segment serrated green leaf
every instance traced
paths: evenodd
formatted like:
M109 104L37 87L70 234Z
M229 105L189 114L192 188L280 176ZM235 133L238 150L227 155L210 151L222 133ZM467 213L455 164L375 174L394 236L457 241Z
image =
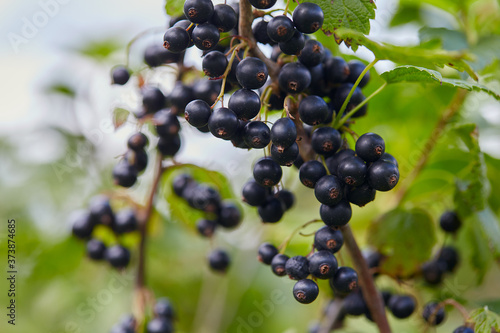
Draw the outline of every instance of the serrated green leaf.
M436 39L440 41L443 49L451 51L456 51L466 49L468 48L468 43L465 34L462 32L454 30L450 30L445 28L437 28L425 27L419 30L419 38L421 43Z
M131 112L127 110L122 108L115 108L113 111L113 120L114 128L115 130L122 126L127 120L130 113Z
M482 230L475 225L477 222L474 217L470 217L463 221L464 225L462 228L460 236L464 239L463 243L466 256L471 265L475 271L476 275L476 283L477 285L481 284L492 262L493 258L487 243L485 240Z
M436 241L435 230L432 219L426 211L419 209L406 210L398 208L385 214L371 225L368 234L368 242L387 257L382 266L383 271L396 276L407 276L415 272L421 264L429 259Z
M183 13L184 0L166 0L165 6L165 10L167 14L168 15L174 17L182 15Z
M500 316L497 314L491 311L485 306L484 308L478 309L471 313L469 321L475 324L474 328L474 332L479 333L491 333L493 328L495 330L500 330Z
M411 82L438 83L441 85L455 87L471 91L480 91L485 92L499 100L500 100L500 95L485 86L472 81L468 81L455 79L443 78L441 74L437 71L426 68L408 65L404 66L399 66L390 71L385 72L380 75L388 83Z

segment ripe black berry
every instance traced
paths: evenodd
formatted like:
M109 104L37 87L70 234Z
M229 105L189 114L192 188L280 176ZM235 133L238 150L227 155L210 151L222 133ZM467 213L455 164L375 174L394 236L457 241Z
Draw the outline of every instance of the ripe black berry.
M203 127L208 124L208 121L212 112L211 107L204 101L199 99L191 102L186 106L184 116L188 123L197 128Z
M141 172L144 171L147 166L148 161L148 157L147 153L143 150L138 150L136 151L132 150L128 150L124 156L124 160L135 168L136 168L137 172Z
M192 36L195 46L199 49L204 51L209 50L215 48L219 41L220 35L218 28L214 25L210 23L203 23L196 26L192 32Z
M323 45L319 42L315 40L310 39L305 42L304 46L297 59L305 66L309 68L314 67L322 63L325 56L325 51Z
M367 171L366 163L359 157L355 156L356 157L349 157L340 162L337 169L337 173L339 177L345 184L353 186L359 186L364 183Z
M181 82L176 82L169 96L169 100L171 104L171 109L173 113L178 115L183 113L187 104L194 99L194 92L192 87L185 85Z
M306 278L309 274L309 263L307 258L303 256L296 256L289 259L286 264L285 269L286 267L286 272L290 279L297 280L301 280Z
M127 83L130 77L130 73L128 69L126 67L122 66L116 66L112 71L112 82L113 84L124 85Z
M231 138L231 142L235 148L248 149L250 148L246 143L244 140L244 129L246 125L248 122L246 121L238 120L238 125L237 129L235 133Z
M153 118L152 122L155 126L156 132L160 138L167 138L171 137L175 135L179 132L180 128L180 124L178 119L175 114L174 114L168 109L163 109L156 113Z
M147 146L149 141L147 137L147 136L140 132L138 132L130 136L130 137L127 142L127 145L129 149L136 151L142 150Z
M350 73L346 81L354 84L358 78L365 68L365 64L360 61L356 60L352 60L348 62ZM358 86L362 88L369 82L370 78L370 73L371 72L367 71L361 80Z
M271 129L271 140L273 144L280 150L284 150L284 149L289 147L296 142L297 137L297 133L296 126L290 118L286 117L287 118L281 118L276 121L273 125Z
M270 266L273 259L278 253L278 252L277 248L273 245L269 243L264 243L259 246L258 253L258 260L263 263Z
M278 15L280 16L276 16L269 21L267 28L267 32L271 40L277 43L285 42L291 39L294 34L295 30L293 22L287 17L283 15Z
M135 167L131 165L126 161L122 159L113 169L113 178L115 184L124 187L130 187L134 185L137 179L137 171Z
M317 284L313 280L307 279L302 279L295 284L293 288L293 292L295 299L299 302L304 304L308 304L314 301L317 297L319 293L319 289Z
M217 51L209 51L204 57L202 63L202 68L205 75L212 78L219 77L223 75L225 71L228 64L228 60L225 55L221 52Z
M339 57L331 57L326 60L325 64L325 68L326 78L331 84L338 84L342 83L346 80L349 75L349 67L343 58Z
M116 220L113 229L117 234L132 232L138 229L138 223L134 209L123 209L116 214Z
M398 163L396 159L390 154L386 152L380 158L380 160L394 164L397 168L398 167Z
M157 317L159 317L167 319L172 319L175 317L175 313L172 305L169 299L165 298L159 298L154 306L154 312Z
M253 169L253 175L256 182L263 186L267 187L271 187L277 185L281 179L282 175L282 170L280 166L276 162L271 159L267 158L261 158L255 165Z
M297 143L295 143L291 145L291 146L284 149L281 149L274 145L271 146L271 158L279 164L285 166L292 166L294 162L297 158L299 155L299 148Z
M333 155L340 147L342 143L342 139L340 134L337 130L330 127L320 127L313 132L311 139L311 144L313 149L317 154L326 155Z
M395 317L402 319L409 317L413 313L415 309L416 305L414 298L410 296L402 295L393 295L390 299L389 304L388 302L388 307Z
M173 328L171 323L170 320L162 317L157 317L159 318L154 318L149 321L147 325L147 333L171 333L173 332Z
M167 50L161 45L155 44L150 45L145 49L144 56L144 61L148 66L153 67L157 67L163 64L175 63L179 61L181 54L171 52Z
M219 215L217 222L220 225L225 228L233 228L239 225L242 218L240 210L234 203L228 201L224 201L221 205Z
M175 194L182 197L183 195L184 190L189 186L195 183L193 178L189 175L185 174L181 174L177 176L176 176L172 182L172 187Z
M214 10L213 4L211 0L186 0L184 4L184 14L191 22L196 23L203 23L207 21L212 17Z
M292 94L296 94L300 93L306 89L310 85L311 81L311 75L309 71L305 66L298 62L286 63L281 69L278 78L280 88L288 93Z
M474 333L474 330L472 328L465 326L461 326L457 328L452 332L455 333Z
M379 160L373 163L368 169L367 176L369 185L378 191L389 191L395 187L399 180L399 172L398 167L391 163Z
M193 23L186 19L176 22L173 26L176 27L180 27L187 31L190 39L189 43L187 47L189 48L193 46L194 46L194 42L192 39L192 32L195 26L196 25L190 25ZM179 56L179 60L181 59Z
M314 193L316 198L320 203L331 206L335 205L341 201L343 197L343 188L341 183L337 177L333 175L327 175L319 179L314 189Z
M214 270L216 271L225 273L227 270L230 264L230 258L226 251L221 249L217 249L215 250L214 250L210 253L208 258L210 267Z
M213 188L209 186L205 185L199 185L193 193L192 197L192 201L194 208L207 212L212 213L216 212L219 208L221 203L221 198L219 192Z
M91 259L96 260L100 260L104 259L104 255L106 250L106 248L105 244L101 241L97 239L90 239L87 243L86 247L87 253L87 254Z
M294 204L295 200L295 197L293 193L287 190L283 189L283 190L278 191L275 195L277 199L281 201L281 202L284 206L285 210L289 210Z
M368 183L365 183L360 186L356 187L349 187L347 190L347 200L352 203L360 207L364 206L375 199L376 190L371 187Z
M234 9L230 6L226 4L219 4L214 7L214 13L210 19L210 23L216 26L220 32L228 32L237 26L238 19L237 15Z
M422 275L424 279L428 284L435 285L439 284L442 282L446 267L442 262L432 260L423 264L421 268Z
M330 280L330 284L334 291L338 292L341 294L347 294L354 290L358 287L358 276L355 270L349 267L339 267L336 272L332 279Z
M263 86L267 80L268 76L268 72L267 67L264 62L257 58L253 57L248 57L239 62L236 68L236 77L240 85L245 88L250 89L257 89Z
M157 148L160 153L165 157L170 157L175 155L179 150L181 145L181 141L179 136L178 134L171 137L164 137L166 138L161 137L158 142Z
M344 302L342 307L345 313L349 315L358 316L359 316L369 311L365 301L361 292L357 291L354 291L348 295L344 298Z
M238 120L236 114L231 110L227 108L223 108L216 109L212 114L209 119L208 124L210 131L215 137L221 138L225 140L228 140L234 135L238 128Z
M291 55L298 55L304 47L305 45L305 39L303 34L296 30L295 30L293 35L288 41L279 43L279 47L284 54Z
M334 230L328 226L324 226L318 230L315 234L314 241L314 247L319 251L325 250L334 253L338 252L342 246L344 241L343 236L340 230Z
M446 313L445 312L444 307L440 306L438 310L438 304L434 302L430 302L425 305L423 310L422 315L424 319L428 324L432 326L436 326L443 322L445 318Z
M336 89L333 97L334 109L340 111L341 108L349 93L353 86L350 82L346 84L342 84L338 89ZM353 94L350 99L345 110L345 114L353 109L359 104L365 100L365 97L359 87L356 87ZM365 115L367 111L367 104L365 104L352 116L353 118L360 117Z
M211 105L215 102L220 91L221 87L222 80L206 80L202 79L195 82L192 89L193 89L194 98L202 100Z
M178 53L182 52L186 50L191 40L191 37L187 31L183 28L179 26L175 26L170 28L165 32L164 37L164 42L163 44L164 48L174 53Z
M247 145L252 148L263 148L267 146L270 142L270 130L268 126L264 122L258 121L252 121L248 122L244 128L243 137L244 140Z
M313 3L305 2L298 5L295 9L293 13L293 21L298 31L308 34L313 33L319 30L323 23L324 18L324 14L320 6Z
M454 247L448 246L446 246L441 249L436 259L438 262L442 263L444 268L446 272L453 272L453 271L458 264L459 262L459 255L457 251Z
M305 123L312 126L317 125L323 123L327 116L329 112L327 103L320 97L315 95L310 95L305 98L301 101L298 109L301 120Z
M385 150L385 143L383 139L378 135L374 133L365 133L359 137L356 143L355 148L356 154L360 157L367 162L372 162L376 161L384 154Z
M327 174L326 170L322 163L318 161L313 160L305 162L300 168L299 173L299 178L303 185L310 188L314 188L319 180Z
M267 30L268 22L264 20L260 20L252 27L252 31L255 38L257 42L264 44L269 44L273 43L269 37L268 33L267 35Z
M211 237L212 237L216 229L217 225L218 224L214 221L205 219L201 219L196 222L196 226L198 231L201 236L210 238Z
M334 255L329 251L324 250L316 252L309 257L309 271L314 277L322 279L327 279L333 277L338 267L337 261Z
M109 197L102 195L98 195L93 197L90 201L89 205L90 217L94 225L99 224L107 225L108 226L112 226L115 222L115 216L111 207Z
M380 252L371 250L366 252L365 253L364 251L363 256L367 264L367 265L370 269L379 268L381 263L384 258L382 254ZM375 276L379 275L378 269L377 272L373 272L373 276Z
M284 208L282 202L276 198L272 197L268 198L266 202L258 207L258 213L263 223L275 223L280 221L284 213Z
M320 208L320 214L321 218L326 225L330 227L339 227L343 226L347 224L351 218L352 214L351 205L346 201L344 200L333 206L330 206L322 204Z
M325 162L328 169L331 174L333 174L337 175L338 167L338 166L344 159L355 156L355 152L353 150L349 149L342 149L333 155L333 156L326 158Z
M440 220L440 226L442 230L449 233L453 233L457 231L461 226L461 222L457 214L453 211L446 211L441 215Z
M146 113L152 113L156 112L164 107L166 103L165 97L161 90L155 87L146 86L141 89L143 106Z
M289 259L289 257L283 254L278 254L273 257L273 258L271 262L271 268L274 274L278 276L284 276L287 274L286 269L286 264Z
M118 268L123 268L125 267L129 264L130 260L130 253L128 249L120 245L116 245L114 246L106 249L105 256L106 259L113 267Z
M254 118L260 112L261 102L259 96L251 90L247 89L239 89L232 94L229 100L228 107L236 114L239 119L244 120L248 120Z
M268 9L272 7L278 1L276 0L249 0L249 1L252 5L254 7L258 9Z
M243 201L252 206L256 206L263 205L267 200L266 195L267 197L268 190L264 187L259 184L254 180L250 180L243 186L242 193Z

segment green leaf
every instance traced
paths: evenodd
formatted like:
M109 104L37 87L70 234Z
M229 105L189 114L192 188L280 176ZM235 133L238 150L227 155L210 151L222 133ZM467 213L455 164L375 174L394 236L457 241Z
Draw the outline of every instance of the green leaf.
M76 96L76 92L74 88L66 84L62 83L56 83L46 88L46 92L49 93L64 95L68 97L73 98Z
M416 21L420 23L422 20L422 16L420 10L419 4L405 4L401 2L396 13L393 17L390 23L390 27L394 27Z
M174 17L182 15L183 13L184 0L166 0L165 6L165 10L167 14L168 15Z
M492 211L488 206L486 209L477 213L477 218L479 222L480 227L483 232L484 237L488 240L488 245L493 255L496 260L500 260L500 225L498 219Z
M437 83L443 86L449 86L468 90L469 91L480 91L485 92L499 100L500 100L500 95L485 86L472 81L468 81L455 79L443 78L441 74L437 71L426 68L408 65L404 66L399 66L390 71L385 72L381 74L381 77L389 83L410 82Z
M131 112L127 110L122 108L115 108L113 111L113 122L115 130L122 126L126 121L127 120L130 113Z
M446 29L447 28L437 28L425 27L419 30L419 38L421 43L433 40L440 40L443 49L451 51L456 51L466 49L468 48L468 43L465 34L459 31Z
M103 61L110 57L113 53L117 51L123 47L123 44L118 42L116 38L110 38L106 39L97 41L93 41L83 44L81 48L74 50L82 55L92 58L98 61Z
M480 286L492 262L493 258L487 243L485 240L482 230L476 226L476 220L472 217L463 220L464 225L461 230L460 237L463 241L458 242L465 245L462 248L465 255L477 274L476 279L476 284Z
M471 66L477 71L480 71L491 64L495 61L498 61L498 54L500 54L500 36L495 35L480 37L479 41L475 45L471 46L470 51L476 56L475 60L471 62Z
M474 328L474 332L479 333L491 333L492 329L496 330L496 331L500 330L500 316L493 312L489 310L487 306L486 307L475 310L471 313L469 321L475 324Z
M426 211L419 209L406 210L398 208L385 214L371 225L368 234L368 242L387 257L382 266L383 271L396 276L408 276L415 272L421 264L429 259L432 253L432 249L436 242L435 229L432 219Z

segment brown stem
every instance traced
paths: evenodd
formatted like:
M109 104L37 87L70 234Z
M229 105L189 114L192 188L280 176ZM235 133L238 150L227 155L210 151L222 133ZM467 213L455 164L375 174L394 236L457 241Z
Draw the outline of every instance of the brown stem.
M320 327L319 333L328 333L332 330L336 328L341 326L342 322L340 319L340 315L342 311L343 301L339 299L335 299L328 305L325 316L323 322Z
M432 152L444 131L446 126L454 115L459 111L464 101L467 94L467 90L459 89L451 102L440 118L429 138L422 149L422 153L416 165L411 172L400 185L396 196L398 204L402 202L407 194L410 187L428 162Z
M381 333L390 333L391 331L386 315L383 300L380 293L377 290L368 266L357 244L351 229L348 225L341 228L344 239L344 244L349 252L357 271L360 283L363 289L363 296L370 311L372 317Z

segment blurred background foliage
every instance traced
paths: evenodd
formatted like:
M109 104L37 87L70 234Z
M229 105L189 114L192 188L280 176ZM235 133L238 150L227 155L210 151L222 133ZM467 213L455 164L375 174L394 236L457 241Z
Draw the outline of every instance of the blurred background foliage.
M139 104L137 81L127 87L109 87L109 69L125 61L124 50L130 35L128 29L122 36L116 28L108 33L104 30L98 36L73 36L82 42L63 46L63 61L52 69L36 87L39 95L33 105L40 107L36 123L26 135L0 134L0 205L3 219L15 218L17 222L18 313L16 329L6 326L5 317L0 323L0 332L105 332L123 315L132 310L135 255L129 270L120 273L86 258L84 244L71 237L67 217L72 210L84 207L93 195L109 191L125 192L111 186L111 168L126 148L126 139L135 127L132 116L115 132L112 122L112 108L119 107L133 111ZM256 262L256 248L263 240L279 244L298 226L318 217L319 205L310 191L299 183L297 169L286 169L284 186L296 193L297 203L278 225L262 225L255 210L244 207L245 219L241 227L231 232L221 231L212 243L194 233L195 216L169 195L169 173L164 178L151 226L147 255L147 282L157 297L166 296L171 299L178 314L178 332L306 332L309 325L319 319L331 296L327 283L320 282L320 299L308 306L298 304L292 297L293 280L275 278L268 267ZM378 245L380 237L398 237L411 243L397 260L420 263L423 252L427 255L444 243L456 245L462 258L457 273L447 276L442 287L430 288L418 279L399 284L388 277L378 278L379 288L415 294L421 306L430 299L456 298L470 310L486 305L500 313L499 254L492 250L496 244L477 228L481 221L472 214L457 238L445 237L436 226L441 212L455 207L457 180L470 180L478 153L462 137L470 136L471 128L460 124L476 123L479 131L479 145L484 152L485 178L475 179L483 184L482 193L472 192L472 196L484 195L491 212L484 223L497 230L500 211L500 104L485 93L469 93L461 110L438 143L426 167L410 188L399 208L424 210L431 224L426 228L398 232L387 227L379 217L397 206L397 193L378 193L376 201L361 209L355 206L351 225L363 248L367 248L368 234L373 232L371 242ZM428 49L467 50L476 56L472 67L481 74L481 83L499 91L500 15L498 1L402 0L379 5L370 38L406 46L408 42ZM368 117L357 120L353 128L357 133L376 132L384 137L388 151L399 159L402 185L425 148L425 143L443 111L456 93L456 89L432 84L399 83L389 86L369 103ZM182 132L183 147L178 159L181 163L193 163L226 176L197 172L199 180L225 187L227 196L240 193L242 185L251 175L251 166L260 153L235 151L230 144L201 134L185 126ZM227 275L221 276L208 271L206 255L214 245L230 248L233 264ZM361 47L356 54L318 33L317 38L337 54L370 61L370 52ZM388 315L395 332L422 332L424 328L418 313L408 321L400 321ZM171 70L166 67L154 73L146 71L146 79L167 91L172 87ZM151 164L129 196L143 204L152 178ZM364 318L347 318L343 332L376 332L375 326ZM287 249L289 255L303 255L311 249L312 237L295 236ZM372 80L364 91L367 96L384 83L377 73L391 68L395 65L385 61L371 70ZM134 70L144 67L141 61L146 41L131 49L131 63ZM462 320L455 310L436 332L451 332ZM460 78L464 75L446 67L441 70L444 76ZM0 279L1 303L5 305L7 281ZM340 253L341 262L349 264L349 256L343 249ZM133 235L125 241L134 248L139 238ZM144 10L159 11L164 7L158 3ZM6 228L2 228L0 242L4 249ZM150 23L165 27L166 18ZM119 199L112 203L119 208L127 203ZM146 38L147 42L160 40L157 34ZM307 227L305 233L313 232L316 226ZM197 55L188 60L195 64Z

